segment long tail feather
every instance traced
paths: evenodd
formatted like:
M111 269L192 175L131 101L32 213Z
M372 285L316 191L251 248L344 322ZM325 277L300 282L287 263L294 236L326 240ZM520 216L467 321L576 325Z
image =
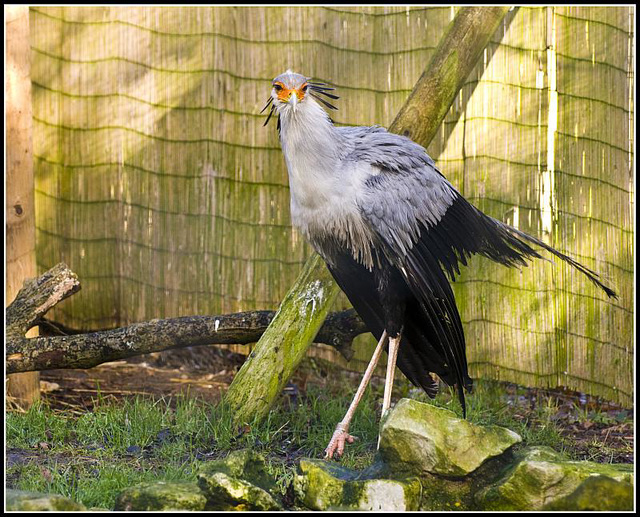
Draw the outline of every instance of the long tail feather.
M519 239L523 239L541 247L569 264L588 277L590 281L603 290L609 298L617 299L618 295L614 290L607 286L599 279L599 275L570 257L564 254L540 240L496 219L491 218L507 235L507 243L518 248L525 244Z

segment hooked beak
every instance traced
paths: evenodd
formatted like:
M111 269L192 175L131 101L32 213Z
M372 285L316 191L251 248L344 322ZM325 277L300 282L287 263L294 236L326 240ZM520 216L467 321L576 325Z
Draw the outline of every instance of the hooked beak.
M299 102L298 96L296 92L292 91L289 97L288 101L290 105L291 105L294 112L296 111L296 108Z

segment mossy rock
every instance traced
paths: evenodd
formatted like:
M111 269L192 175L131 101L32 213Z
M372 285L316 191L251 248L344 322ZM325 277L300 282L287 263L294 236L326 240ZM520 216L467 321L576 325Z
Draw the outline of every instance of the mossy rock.
M263 456L247 449L230 453L225 459L209 462L198 472L198 484L207 497L207 510L280 510L281 506L277 492L275 479L267 473Z
M6 489L6 511L86 511L86 507L83 505L60 495L26 491L20 490Z
M422 475L421 479L423 491L420 506L420 510L425 511L467 511L475 509L473 502L473 485L471 481L467 479L448 479L430 475Z
M255 485L245 480L233 477L221 472L216 472L199 475L199 485L206 494L208 502L207 510L278 510L282 507L270 493Z
M232 451L228 456L223 459L207 462L199 471L199 473L205 475L209 473L221 472L230 477L242 479L251 483L261 488L266 491L270 492L276 489L276 483L274 478L267 472L264 457L249 448L236 451Z
M205 509L207 499L196 483L184 482L172 482L158 481L139 484L124 490L116 497L115 510L122 511L159 511L182 510L200 511Z
M595 475L585 479L574 492L545 506L543 510L566 511L632 511L634 502L633 487L630 483L616 480L604 475Z
M452 478L429 474L420 475L422 486L422 498L420 510L425 511L476 511L480 509L475 500L475 494L499 478L508 467L514 463L514 451L510 450L499 456L488 460L469 476Z
M302 506L314 510L413 511L419 508L421 493L421 484L417 478L398 479L371 478L365 479L364 472L354 471L326 461L314 459L302 459L299 465L298 472L294 478L293 484L296 497Z
M502 477L476 494L476 500L479 506L486 510L517 510L528 511L546 508L564 500L567 505L571 502L570 496L575 493L583 482L592 476L605 476L615 481L629 484L633 483L633 470L631 465L613 465L582 461L566 461L558 453L547 447L531 447L517 453L515 464L506 469ZM580 496L580 491L575 497Z
M380 451L382 458L393 472L408 472L418 475L430 474L454 478L467 476L476 470L489 459L500 455L523 439L514 432L499 426L480 426L459 418L453 412L428 404L409 399L401 399L381 426Z

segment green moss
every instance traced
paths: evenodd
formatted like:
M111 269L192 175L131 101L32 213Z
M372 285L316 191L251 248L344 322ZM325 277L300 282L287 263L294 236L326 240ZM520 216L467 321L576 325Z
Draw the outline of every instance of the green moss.
M206 498L196 483L184 482L169 482L157 481L138 485L128 488L120 493L116 499L115 510L122 511L153 511L186 510L195 511L204 510L206 503Z
M399 471L407 470L417 475L425 473L453 477L462 477L470 474L482 465L488 459L499 455L522 440L517 434L505 428L497 426L479 426L459 418L451 411L408 399L402 399L382 426L381 432L380 449L381 455L390 468Z
M427 511L471 510L474 509L471 490L473 485L467 480L451 480L426 474L421 477L423 490L421 499L420 510Z
M199 471L200 475L204 476L218 472L221 472L230 477L241 478L261 488L266 491L271 491L275 489L276 483L272 476L267 473L264 457L256 452L249 449L242 449L244 450L233 451L224 459L216 460L206 463Z
M347 469L318 460L308 459L302 459L299 464L299 473L294 479L294 490L298 498L305 507L315 510L321 510L340 505L342 501L342 496L344 481L353 477Z
M545 506L543 510L566 511L632 511L634 506L633 486L629 482L615 480L605 475L589 476L582 482L575 491L565 497L560 498Z
M248 358L236 375L225 396L225 401L233 408L236 422L244 422L265 417L302 359L322 325L333 303L338 296L339 290L321 258L317 255L309 259L295 284L282 302L274 318Z
M225 459L211 462L205 465L198 474L198 485L206 495L208 501L207 509L227 510L232 509L259 510L275 510L280 509L280 504L272 494L277 490L275 479L267 473L264 459L260 454L248 449L231 452Z
M6 511L82 511L86 510L85 506L65 497L55 494L49 494L9 489L6 492Z
M300 463L298 473L294 479L294 490L297 498L304 507L315 510L377 510L400 511L418 509L422 490L420 481L416 478L396 479L374 478L366 478L367 474L377 473L379 469L369 469L360 472L344 468L332 463L321 460L303 459Z
M230 476L222 472L200 473L198 485L207 496L207 510L230 510L234 509L267 511L280 509L280 505L271 494L246 480Z
M544 447L523 449L517 456L515 464L506 469L503 475L496 483L481 491L475 497L479 506L487 510L503 511L514 510L539 510L557 500L568 496L586 479L594 475L604 475L621 482L631 483L633 479L633 468L629 465L609 465L590 462L566 461L551 449Z

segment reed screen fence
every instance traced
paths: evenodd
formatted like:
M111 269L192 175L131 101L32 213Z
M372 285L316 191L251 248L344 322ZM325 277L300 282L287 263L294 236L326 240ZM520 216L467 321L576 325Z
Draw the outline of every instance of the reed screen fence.
M336 85L340 98L335 124L388 126L410 93L457 9L452 7L39 7L31 8L32 68L38 264L40 272L63 260L79 275L83 290L53 310L52 318L70 327L86 329L109 328L154 318L276 308L312 251L291 226L286 169L274 126L262 127L271 79L288 68ZM511 10L462 89L429 150L443 172L464 195L483 211L541 238L598 272L619 291L619 300L609 300L579 274L562 264L539 261L524 270L509 270L476 257L454 285L466 333L471 375L535 386L564 386L630 405L633 397L633 243L634 177L633 173L634 7L535 7ZM349 366L326 346L313 352L358 370L370 355L370 340L363 338Z

